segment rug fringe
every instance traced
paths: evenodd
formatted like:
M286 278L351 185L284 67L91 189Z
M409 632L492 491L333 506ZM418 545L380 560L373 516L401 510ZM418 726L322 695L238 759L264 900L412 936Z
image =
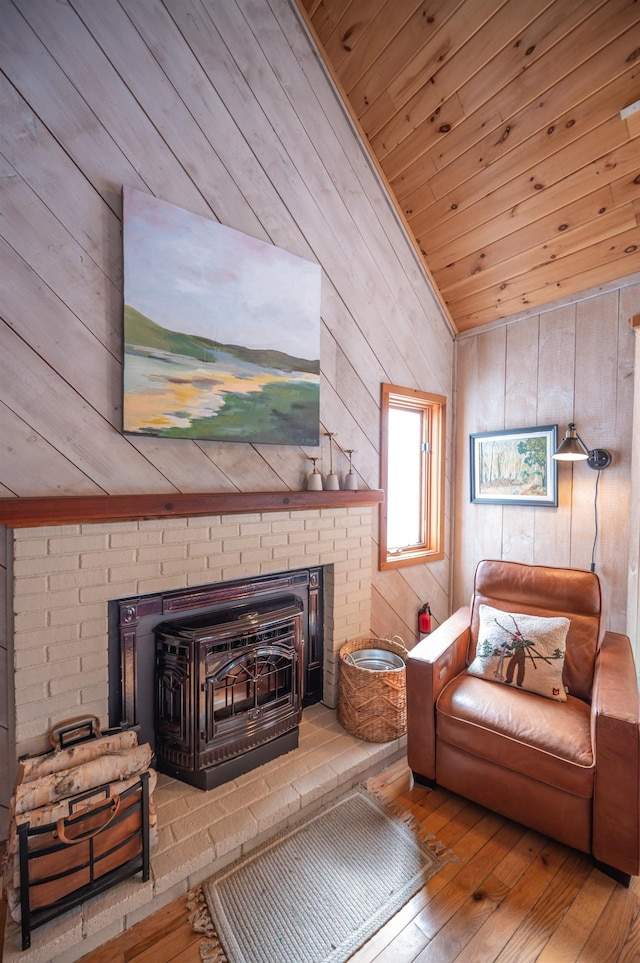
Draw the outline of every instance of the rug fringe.
M427 832L413 814L408 812L394 799L387 795L374 783L375 777L363 783L364 789L389 809L392 814L403 822L432 853L444 862L457 862L461 860L451 849L435 838L433 834Z
M202 963L227 963L227 959L217 939L212 941L210 940L203 941L200 946L199 950Z
M188 892L186 901L189 912L188 921L196 933L201 933L208 938L200 944L199 951L202 963L227 963L227 958L220 943L211 917L202 886Z
M201 933L208 937L215 937L216 933L210 915L202 887L198 888L187 893L187 907L189 911L188 920L195 932Z

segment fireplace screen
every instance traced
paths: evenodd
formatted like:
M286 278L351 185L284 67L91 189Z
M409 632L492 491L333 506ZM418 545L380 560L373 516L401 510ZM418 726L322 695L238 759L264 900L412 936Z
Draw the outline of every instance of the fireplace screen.
M156 728L158 765L161 770L200 787L208 789L297 745L297 730L302 708L302 622L303 608L298 597L288 596L267 601L259 605L237 607L217 613L162 623L156 627Z

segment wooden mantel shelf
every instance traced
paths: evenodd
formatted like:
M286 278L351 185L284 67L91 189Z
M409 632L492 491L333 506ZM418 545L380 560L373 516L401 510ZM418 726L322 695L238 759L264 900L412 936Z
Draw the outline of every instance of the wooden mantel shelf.
M380 490L330 491L310 492L304 491L221 493L118 495L63 497L35 497L8 499L0 499L0 523L13 528L21 528L73 524L125 521L160 518L261 512L344 508L375 505L384 501L384 492Z

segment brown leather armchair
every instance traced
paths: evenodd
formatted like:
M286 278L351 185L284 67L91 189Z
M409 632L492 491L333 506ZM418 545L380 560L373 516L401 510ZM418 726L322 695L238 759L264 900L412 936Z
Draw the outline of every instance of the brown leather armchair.
M602 630L600 581L593 572L483 560L476 569L471 609L462 608L412 649L407 660L407 721L408 761L417 781L446 788L522 824L592 856L600 868L625 884L640 871L640 716L635 664L628 637ZM502 611L546 617L566 616L569 620L562 678L567 694L565 702L471 675L467 669L476 654L482 604Z

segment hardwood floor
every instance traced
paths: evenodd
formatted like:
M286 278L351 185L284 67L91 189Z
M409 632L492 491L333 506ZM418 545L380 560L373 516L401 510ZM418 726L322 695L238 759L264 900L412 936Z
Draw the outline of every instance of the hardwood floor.
M594 868L589 858L507 821L442 789L428 790L414 785L405 763L397 763L373 779L373 785L395 801L456 856L401 911L352 957L352 963L609 963L630 963L640 960L640 880L635 877L627 890ZM187 920L186 899L182 898L84 958L80 963L199 963L200 935L192 933Z

